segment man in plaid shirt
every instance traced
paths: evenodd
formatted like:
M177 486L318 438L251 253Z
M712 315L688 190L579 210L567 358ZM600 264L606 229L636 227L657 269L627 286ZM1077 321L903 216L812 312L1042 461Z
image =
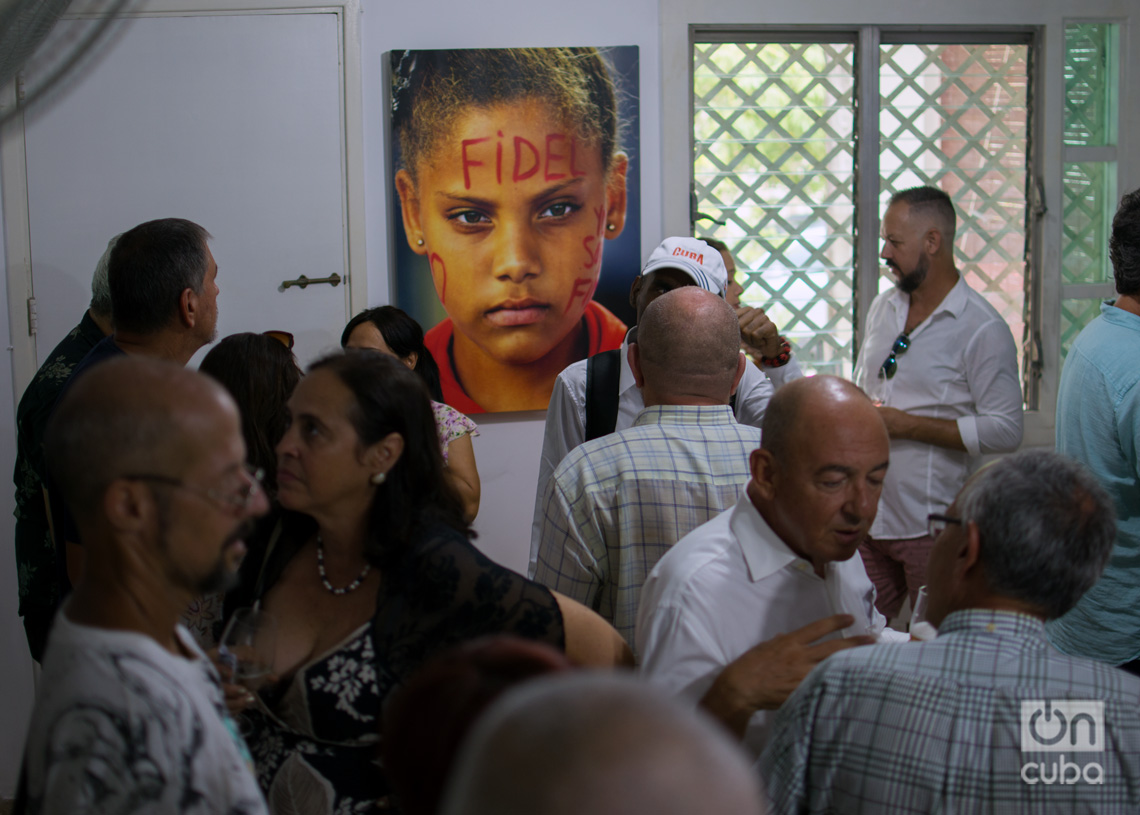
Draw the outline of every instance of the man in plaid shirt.
M677 540L734 503L749 475L749 454L760 445L760 429L738 424L728 403L745 369L745 357L739 352L739 326L733 309L720 297L696 286L685 286L661 295L646 308L628 358L646 405L630 428L589 441L571 451L556 469L546 490L535 580L590 607L612 623L627 641L632 642L641 587L649 571Z
M811 673L780 710L759 765L776 813L824 812L863 813L1119 813L1140 811L1140 679L1104 663L1063 655L1050 646L1045 636L1044 621L1060 616L1098 579L1109 557L1115 533L1112 504L1098 483L1080 464L1050 451L1031 451L1009 457L980 472L967 483L945 515L930 515L929 527L936 540L929 562L929 622L939 628L935 640L856 649L832 656Z

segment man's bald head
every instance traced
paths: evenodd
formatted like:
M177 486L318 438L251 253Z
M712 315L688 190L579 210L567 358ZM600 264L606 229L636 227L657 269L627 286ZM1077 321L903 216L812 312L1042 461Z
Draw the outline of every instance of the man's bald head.
M649 388L682 404L685 396L697 396L727 404L732 393L740 363L740 329L735 313L724 299L696 286L687 286L662 294L647 307L637 329L638 364Z
M757 779L735 744L704 716L642 681L627 677L580 672L532 682L502 697L482 718L465 745L449 786L442 812L446 815L614 815L631 812L680 815L712 812L753 815L764 811Z
M203 428L220 421L237 421L237 409L229 395L209 378L169 362L133 356L113 359L92 368L71 387L55 411L45 434L44 448L47 464L73 514L81 522L94 514L106 489L116 478L134 474L162 473L177 476L194 457Z
M776 460L783 460L799 447L800 436L814 435L839 416L858 417L864 422L869 432L886 437L886 429L873 404L857 386L842 378L820 375L796 380L780 388L767 406L762 426L762 449L770 450Z

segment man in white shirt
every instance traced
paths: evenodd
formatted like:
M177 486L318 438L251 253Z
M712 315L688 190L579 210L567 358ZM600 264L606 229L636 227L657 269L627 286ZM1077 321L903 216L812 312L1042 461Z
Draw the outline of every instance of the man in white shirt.
M220 385L171 363L140 357L125 357L100 363L73 385L56 409L45 436L45 460L81 532L86 554L82 578L59 612L49 639L25 753L22 787L28 813L100 812L256 815L267 812L244 744L227 712L217 671L177 619L194 598L228 587L246 550L241 537L269 506L255 474L247 470L237 407Z
M770 710L777 708L813 665L834 651L872 641L885 633L886 620L874 608L874 591L856 551L873 521L888 464L889 438L874 406L851 382L819 375L787 384L773 397L764 420L762 447L751 454L751 479L737 504L683 538L662 558L645 583L637 623L636 643L646 677L705 707L744 739L745 748L757 757L765 742ZM841 630L842 639L808 647L812 640ZM799 658L786 665L780 655L791 646ZM784 637L787 632L819 618L819 622Z
M879 406L891 438L891 466L883 488L880 508L869 538L860 550L869 576L876 587L878 608L888 617L895 617L908 593L912 602L925 577L926 564L933 541L926 533L926 516L944 512L966 479L973 456L1014 451L1021 442L1023 426L1022 400L1015 343L1007 324L993 306L968 286L955 267L953 252L956 216L948 195L933 187L918 187L895 193L884 216L882 258L895 274L896 288L876 297L869 310L866 335L855 368L855 381Z
M636 340L636 326L627 333L621 349L570 365L556 379L548 409L537 485L531 545L529 575L534 576L542 531L545 493L554 470L570 451L587 440L631 426L645 404L628 363L629 346ZM670 237L653 251L631 289L630 303L636 310L638 323L651 302L665 292L684 286L697 286L721 297L727 297L729 278L722 253L702 240L685 237ZM784 363L761 372L754 364L748 363L733 397L733 411L738 423L759 427L775 385L803 376L797 363L785 357ZM760 345L762 312L756 309L739 309L742 337ZM603 385L613 386L599 364L608 354L613 363L612 373L617 381L617 394L610 393ZM587 380L594 375L596 387L604 394L588 411L590 388ZM616 409L616 417L601 417L600 400Z

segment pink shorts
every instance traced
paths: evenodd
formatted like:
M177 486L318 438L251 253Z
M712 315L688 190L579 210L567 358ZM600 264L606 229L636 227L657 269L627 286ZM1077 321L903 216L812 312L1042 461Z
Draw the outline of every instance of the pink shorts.
M876 608L890 620L898 616L904 597L909 596L912 607L919 588L926 583L926 570L930 552L935 540L928 535L916 538L908 539L873 539L869 537L859 548L868 576L876 590Z

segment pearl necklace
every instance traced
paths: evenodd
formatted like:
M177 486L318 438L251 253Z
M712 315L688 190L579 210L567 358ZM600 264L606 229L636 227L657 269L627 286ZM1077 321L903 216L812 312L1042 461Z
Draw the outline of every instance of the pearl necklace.
M319 533L316 538L317 546L318 572L323 586L326 590L335 595L339 596L347 594L359 588L371 569L371 564L366 562L364 569L353 581L346 586L341 588L334 587L328 580L324 564L323 541Z

